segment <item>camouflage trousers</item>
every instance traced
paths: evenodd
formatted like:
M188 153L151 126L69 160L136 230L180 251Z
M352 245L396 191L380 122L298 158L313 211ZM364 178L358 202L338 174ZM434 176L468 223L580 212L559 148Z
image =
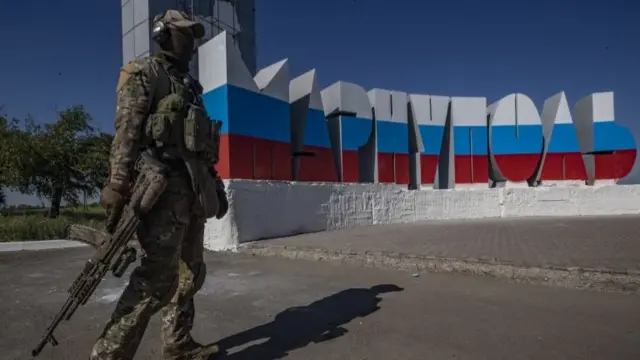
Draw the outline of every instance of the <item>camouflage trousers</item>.
M162 321L162 338L164 350L179 347L191 340L190 334L193 324L195 312L193 297L203 284L207 269L203 260L203 240L205 219L194 211L194 196L188 176L175 176L170 178L168 188L148 215L143 219L138 235L138 240L145 253L140 265L132 272L129 282L119 300L109 322L93 347L89 360L126 360L133 359L151 317L161 309Z

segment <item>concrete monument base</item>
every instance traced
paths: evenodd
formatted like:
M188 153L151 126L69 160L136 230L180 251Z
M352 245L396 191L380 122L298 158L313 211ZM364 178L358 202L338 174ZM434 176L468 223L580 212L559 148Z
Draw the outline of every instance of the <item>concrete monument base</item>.
M230 206L228 214L221 220L209 219L205 231L205 247L210 250L226 250L233 249L242 243L263 239L370 225L408 223L426 220L469 219L488 218L546 216L574 216L640 214L640 186L634 185L558 186L558 185L527 188L507 186L502 188L464 188L452 190L440 190L426 189L409 191L404 185L384 184L351 184L250 180L226 180Z

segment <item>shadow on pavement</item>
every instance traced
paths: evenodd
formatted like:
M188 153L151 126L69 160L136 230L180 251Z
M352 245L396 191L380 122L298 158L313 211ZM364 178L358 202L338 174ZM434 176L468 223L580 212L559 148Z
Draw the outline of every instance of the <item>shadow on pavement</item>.
M383 293L404 291L404 289L395 285L384 284L366 288L353 288L344 290L316 301L306 306L288 308L276 315L275 319L270 322L222 339L219 343L221 349L226 350L260 340L264 342L243 349L237 352L220 357L227 360L239 360L243 359L262 360L280 359L286 357L289 351L304 347L311 343L318 343L334 339L343 335L349 331L342 326L356 318L366 316L380 309L378 304L382 299L378 296Z

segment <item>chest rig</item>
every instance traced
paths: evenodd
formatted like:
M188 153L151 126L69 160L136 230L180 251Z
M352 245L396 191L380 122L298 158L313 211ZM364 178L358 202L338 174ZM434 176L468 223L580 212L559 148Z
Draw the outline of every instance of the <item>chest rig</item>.
M203 90L199 83L188 74L180 74L170 65L159 59L160 71L164 72L170 84L170 89L158 99L154 110L148 118L145 127L145 134L152 147L162 151L166 155L172 158L186 160L197 160L215 164L218 160L218 155L220 132L220 122L210 120L205 111L201 95Z

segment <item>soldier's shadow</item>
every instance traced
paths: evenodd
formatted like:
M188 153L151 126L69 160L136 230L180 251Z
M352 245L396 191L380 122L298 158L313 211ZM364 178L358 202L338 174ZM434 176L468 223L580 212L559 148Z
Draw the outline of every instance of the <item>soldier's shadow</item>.
M305 306L288 308L276 315L273 321L233 335L223 339L219 343L222 350L227 350L256 341L260 342L235 352L222 356L221 359L230 360L240 360L244 359L259 360L271 360L285 358L290 351L307 346L311 343L318 343L337 338L349 332L343 326L356 318L366 316L378 310L381 299L379 295L385 293L405 290L395 285L384 284L374 286L370 288L355 288L347 289L321 299Z

